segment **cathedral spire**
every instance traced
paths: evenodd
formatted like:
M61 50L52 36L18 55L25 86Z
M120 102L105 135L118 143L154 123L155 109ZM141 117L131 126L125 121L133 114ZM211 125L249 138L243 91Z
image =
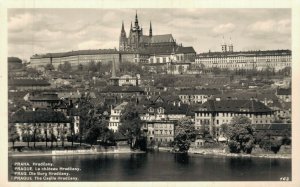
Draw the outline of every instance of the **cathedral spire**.
M150 20L150 27L149 32L149 36L152 37L152 25Z
M126 38L126 32L124 28L124 23L122 20L121 34L120 41L120 43L122 39L122 43Z
M136 9L135 21L136 20L137 21L138 20L137 11Z
M135 27L138 29L139 28L138 21L137 11L136 9L135 22Z
M124 25L124 21L122 21L122 28L121 32L125 32Z

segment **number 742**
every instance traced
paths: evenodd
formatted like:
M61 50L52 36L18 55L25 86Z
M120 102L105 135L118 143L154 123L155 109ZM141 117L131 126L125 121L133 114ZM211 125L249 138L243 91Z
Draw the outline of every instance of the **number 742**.
M289 177L280 177L280 181L289 181Z

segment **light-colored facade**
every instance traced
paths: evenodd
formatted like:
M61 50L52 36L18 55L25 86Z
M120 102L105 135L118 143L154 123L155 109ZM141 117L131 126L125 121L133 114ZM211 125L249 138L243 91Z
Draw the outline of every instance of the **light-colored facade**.
M140 114L141 121L142 120L147 122L156 121L174 121L179 120L185 117L186 117L186 111L185 111L181 113L177 110L176 112L169 113L171 112L169 111L162 106L160 107L152 107L150 106L147 111L143 114ZM178 106L174 106L174 108L181 107L177 105Z
M134 77L135 76L125 75L118 77L118 85L121 86L127 86L131 85L132 86L139 86L141 82L141 79L139 74L138 74Z
M270 124L274 119L274 112L268 107L259 101L253 100L209 100L201 105L199 109L195 113L195 128L201 130L206 130L213 134L215 133L218 134L220 133L220 128L222 124L229 124L233 117L242 115L247 117L251 120L251 124ZM213 128L215 128L215 132L213 132Z
M180 120L186 117L187 115L187 109L188 111L187 105L183 105L179 100L179 102L167 103L159 100L159 98L158 98L155 103L147 107L147 110L140 114L140 118L144 123L142 130L146 131L148 140L153 140L158 143L162 143L165 144L174 141L175 127L175 123Z
M174 131L175 133L174 121L148 121L143 125L142 129L146 130L148 140L153 140L157 142L166 143L174 141Z
M30 65L28 66L39 69L44 68L48 64L52 64L56 69L60 64L64 64L66 62L70 63L73 68L77 67L80 65L86 65L90 62L110 63L115 60L117 66L119 66L119 63L126 62L134 63L138 64L140 61L145 63L148 59L148 55L143 55L133 51L123 51L121 52L114 49L101 49L97 50L83 50L67 52L55 53L39 54L33 55L30 59Z
M202 104L207 101L210 97L216 94L218 94L221 92L217 90L210 90L200 89L198 90L183 90L178 94L181 101L186 104Z
M191 63L183 63L181 62L177 63L169 62L171 63L167 63L167 74L173 74L177 75L179 74L183 74L187 73L187 72L190 68Z
M62 140L62 138L68 139L67 138L67 136L71 135L71 123L45 123L41 122L43 123L16 123L12 125L15 125L17 133L19 134L20 140L22 142L26 141L25 140L25 136L31 135L29 136L32 136L36 131L36 137L42 137L44 140L46 137L46 133L48 139L51 139L51 134L53 134L55 138L55 139Z
M123 112L128 103L126 102L124 102L114 108L111 109L111 113L109 121L109 125L108 128L114 132L117 132L120 125L122 124L121 121L122 112Z
M80 132L80 116L73 116L74 131L75 134L79 134Z
M150 55L149 62L150 63L167 63L171 62L184 61L184 54L182 53L176 53L176 54L173 52L168 53L170 54L154 54Z
M12 116L10 120L9 125L14 125L19 136L21 141L25 141L25 136L30 136L31 141L32 140L34 133L37 141L42 139L45 140L47 135L47 139L51 139L51 136L60 141L64 138L66 140L68 136L79 134L80 124L80 116L66 116L64 112L50 111L19 111Z
M196 57L195 61L195 65L200 66L204 66L204 68L217 68L233 70L243 69L248 70L257 70L259 71L267 69L277 71L281 70L287 67L291 67L292 57L290 50L271 50L267 51L251 51L229 52L215 52L201 53Z

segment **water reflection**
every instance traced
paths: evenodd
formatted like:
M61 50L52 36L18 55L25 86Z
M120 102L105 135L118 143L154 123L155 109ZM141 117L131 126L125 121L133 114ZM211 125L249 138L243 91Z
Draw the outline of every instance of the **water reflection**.
M176 153L178 154L174 154L174 158L175 162L181 164L185 164L185 165L189 164L189 155L185 153Z
M255 163L253 163L252 158L229 158L228 166L232 168L232 169L241 168L245 168L245 169L249 167L251 167L255 165Z
M52 162L57 167L77 167L82 169L80 173L73 172L72 175L78 176L81 181L187 181L263 181L279 181L281 176L291 177L291 160L287 159L248 158L237 158L195 155L166 153L158 152L150 152L143 154L117 154L95 155L58 156L40 157L19 157L9 158L11 165L13 161L32 162Z

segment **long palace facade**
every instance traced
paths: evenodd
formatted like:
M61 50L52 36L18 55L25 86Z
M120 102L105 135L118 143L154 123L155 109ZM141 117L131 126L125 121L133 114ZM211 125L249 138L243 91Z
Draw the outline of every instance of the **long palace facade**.
M254 69L259 71L267 69L277 71L281 70L287 67L291 67L292 58L292 54L291 50L268 50L260 51L262 50L254 51L236 51L238 52L233 51L233 46L231 43L227 48L227 44L222 44L222 52L211 52L201 53L197 55L195 61L195 65L204 67L205 68L217 68L233 70L237 70L241 69L248 70Z
M149 56L138 53L134 51L123 51L121 52L115 49L98 49L96 50L82 50L66 52L56 53L39 54L33 55L30 59L30 66L37 68L41 68L48 64L52 64L56 69L60 64L64 64L66 62L70 63L72 67L76 67L81 64L81 65L85 65L92 61L96 62L107 63L114 61L117 63L122 62L129 62L136 63L143 62Z

